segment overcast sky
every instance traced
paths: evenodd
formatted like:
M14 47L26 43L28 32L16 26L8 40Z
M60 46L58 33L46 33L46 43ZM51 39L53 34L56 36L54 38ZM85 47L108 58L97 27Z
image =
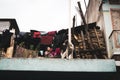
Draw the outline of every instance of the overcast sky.
M0 18L15 18L17 22L20 29L20 31L30 31L32 29L42 31L48 31L59 30L65 28L65 29L69 27L70 23L69 25L69 2L70 0L0 0ZM77 1L80 1L82 5L82 7L85 13L85 11L84 0L71 0L71 18L75 15L77 16L77 25L80 25L80 16L75 8L75 6L79 6L77 4ZM89 1L87 0L86 0L87 2Z

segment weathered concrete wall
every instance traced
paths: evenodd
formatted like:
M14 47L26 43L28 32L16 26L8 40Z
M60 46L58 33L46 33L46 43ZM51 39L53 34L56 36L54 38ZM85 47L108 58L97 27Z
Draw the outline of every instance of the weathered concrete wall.
M42 58L17 58L7 59L3 58L1 59L0 60L0 70L15 70L20 71L18 70L23 71L66 71L70 72L68 71L83 72L116 72L115 60L114 62L114 60L104 59L73 59L69 60L63 59L58 59Z
M97 22L98 21L99 11L99 7L101 3L102 0L90 0L88 6L87 11L85 17L86 15L86 21L89 23Z

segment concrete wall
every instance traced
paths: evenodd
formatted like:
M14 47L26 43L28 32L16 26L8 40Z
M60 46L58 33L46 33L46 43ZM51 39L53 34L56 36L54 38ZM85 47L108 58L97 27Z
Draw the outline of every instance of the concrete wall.
M73 59L69 60L63 59L59 59L43 58L18 58L20 59L16 58L9 59L3 58L1 58L0 61L0 70L11 70L15 71L13 70L17 71L15 70L22 71L57 71L72 72L116 72L116 70L115 61L111 59Z
M86 15L86 21L89 23L97 22L98 21L100 17L99 18L100 13L99 8L100 5L102 0L90 0L89 5L88 3L89 8L88 6L87 11L85 17Z

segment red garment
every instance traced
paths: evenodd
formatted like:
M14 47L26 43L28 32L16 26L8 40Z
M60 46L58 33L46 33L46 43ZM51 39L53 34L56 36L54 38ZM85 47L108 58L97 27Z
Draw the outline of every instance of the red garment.
M50 53L54 56L60 55L60 48L56 48L55 51L54 51Z
M40 34L42 33L39 32L34 32L33 37L34 38L40 38Z
M48 55L47 53L48 57L54 57L60 55L60 48L56 48L54 52L52 48L48 51Z
M56 31L51 31L47 33L49 36L56 36L54 35L58 32Z
M53 40L53 36L41 36L41 44L47 45L51 45Z
M60 52L60 48L56 48L55 51L56 55L59 55L61 51Z

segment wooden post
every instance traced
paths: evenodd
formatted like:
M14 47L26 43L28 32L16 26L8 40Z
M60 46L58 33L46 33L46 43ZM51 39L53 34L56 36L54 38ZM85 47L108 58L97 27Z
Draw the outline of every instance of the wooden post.
M69 0L69 22L68 35L68 42L71 43L71 0Z
M71 27L73 26L71 25L71 0L69 0L69 29L68 29L68 54L67 54L68 55L68 59L73 59L73 50L74 50L74 45L72 44L72 42L71 42ZM69 50L72 50L72 51L69 51ZM70 52L70 53L69 53ZM69 54L69 55L68 54Z
M80 10L80 15L82 19L85 26L85 31L87 36L88 42L90 46L91 49L93 49L93 48L90 38L88 31L88 24L87 24L84 16L82 11L80 2L78 2L79 12Z

